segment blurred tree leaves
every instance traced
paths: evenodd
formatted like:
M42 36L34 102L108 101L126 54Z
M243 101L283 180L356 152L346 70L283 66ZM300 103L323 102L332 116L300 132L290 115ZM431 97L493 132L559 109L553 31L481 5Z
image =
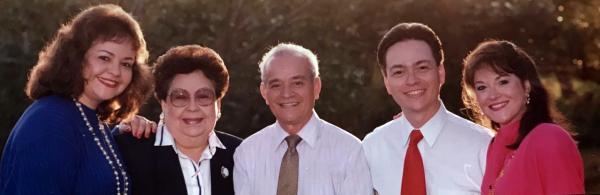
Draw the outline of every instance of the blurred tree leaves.
M432 27L441 37L446 54L447 79L441 95L446 107L452 111L460 114L460 74L462 59L479 42L490 38L511 40L534 56L549 88L557 96L559 108L568 116L579 133L582 146L599 146L600 133L593 130L600 125L600 76L600 0L429 0L285 0L228 0L218 1L184 0L162 1L147 0L119 1L31 0L2 0L0 4L3 10L0 14L0 23L4 25L0 33L0 77L4 78L0 88L0 121L0 143L4 142L14 124L29 103L23 91L29 69L35 64L38 52L54 34L60 25L86 6L106 2L120 4L141 22L153 60L172 46L184 44L201 44L212 48L221 54L230 70L232 87L223 102L223 115L218 124L219 129L244 137L275 121L258 93L259 77L257 64L261 56L271 46L281 42L295 42L316 52L320 59L323 89L316 108L321 117L345 129L361 138L375 127L389 120L399 109L385 91L375 57L377 43L385 31L399 22L422 22ZM153 99L142 110L143 115L156 120L160 109Z

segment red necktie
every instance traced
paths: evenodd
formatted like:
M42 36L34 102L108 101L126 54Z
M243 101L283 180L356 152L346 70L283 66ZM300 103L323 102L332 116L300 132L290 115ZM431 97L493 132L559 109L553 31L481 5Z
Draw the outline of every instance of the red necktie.
M424 168L422 159L419 150L417 146L418 142L424 137L419 130L413 130L410 134L410 140L408 148L405 157L403 173L402 185L401 190L401 195L426 195L426 190Z

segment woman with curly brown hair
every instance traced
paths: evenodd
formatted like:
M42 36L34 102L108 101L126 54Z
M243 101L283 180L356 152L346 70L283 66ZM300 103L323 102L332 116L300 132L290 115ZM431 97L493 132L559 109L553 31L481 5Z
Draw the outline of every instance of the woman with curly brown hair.
M508 41L487 41L482 43L465 58L463 73L463 102L472 111L474 119L479 123L494 129L498 132L488 148L486 169L481 187L482 194L584 194L583 163L575 143L566 130L566 125L561 124L561 115L554 109L554 105L541 82L533 60L525 51Z
M84 10L59 29L56 35L40 53L37 64L32 68L26 88L27 96L34 101L23 114L14 127L5 147L0 167L0 194L130 194L131 186L125 167L111 133L105 123L116 122L129 117L136 113L151 91L151 75L146 63L148 55L144 38L138 22L120 7L115 5L97 5Z

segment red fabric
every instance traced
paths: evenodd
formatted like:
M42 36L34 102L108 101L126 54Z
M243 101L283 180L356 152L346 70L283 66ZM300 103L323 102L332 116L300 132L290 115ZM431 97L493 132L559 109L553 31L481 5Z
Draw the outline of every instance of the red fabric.
M506 149L506 145L512 144L515 140L518 134L519 122L517 122L507 125L499 129L498 133L488 149L486 170L481 188L483 194L495 194L499 195L508 194L585 194L584 185L583 163L575 143L568 133L558 125L547 123L541 124L537 126L526 136L517 150Z
M418 142L424 137L419 130L413 130L410 134L410 140L408 148L406 153L405 158L401 191L401 195L426 195L426 189L424 169L423 163L420 152L417 146Z

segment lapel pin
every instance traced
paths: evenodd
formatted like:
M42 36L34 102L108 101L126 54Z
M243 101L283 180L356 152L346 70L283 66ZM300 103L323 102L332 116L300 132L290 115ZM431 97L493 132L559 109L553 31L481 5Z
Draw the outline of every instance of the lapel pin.
M226 167L222 166L221 169L221 174L223 178L227 178L229 175L229 171Z

